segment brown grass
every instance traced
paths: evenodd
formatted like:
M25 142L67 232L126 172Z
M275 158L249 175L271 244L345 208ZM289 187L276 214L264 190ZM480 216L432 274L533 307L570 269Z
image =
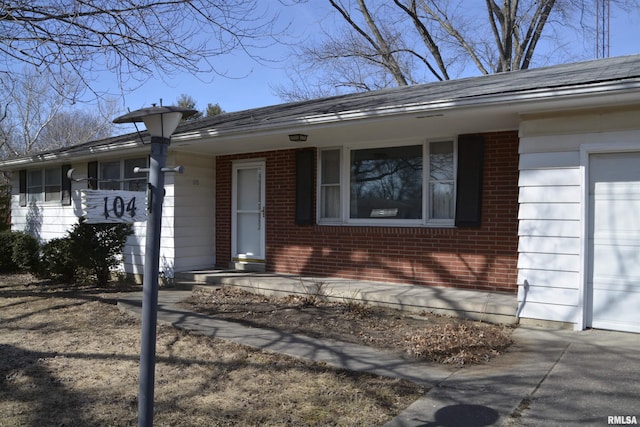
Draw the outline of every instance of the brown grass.
M0 276L0 426L127 426L136 425L140 326L138 320L119 311L114 305L121 291L36 283L28 276ZM328 425L361 426L382 425L424 393L424 388L409 382L344 371L279 355L270 354L220 340L191 334L168 327L158 327L155 403L155 424L161 426L218 426L231 425L254 426L324 426Z

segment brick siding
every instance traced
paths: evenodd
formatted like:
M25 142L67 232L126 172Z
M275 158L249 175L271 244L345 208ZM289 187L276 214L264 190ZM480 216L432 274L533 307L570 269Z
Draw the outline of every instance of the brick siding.
M482 201L482 226L477 228L334 226L319 225L299 226L295 225L295 150L284 150L237 156L222 156L217 158L216 181L217 202L216 217L216 259L220 267L228 267L231 257L231 187L232 161L241 159L260 158L266 161L266 269L270 272L408 283L497 291L516 292L518 185L518 142L517 131L485 134L485 157Z

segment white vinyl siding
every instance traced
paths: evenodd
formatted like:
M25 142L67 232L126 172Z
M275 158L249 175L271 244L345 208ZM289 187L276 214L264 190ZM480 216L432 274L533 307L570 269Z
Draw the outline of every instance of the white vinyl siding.
M581 266L581 201L582 191L579 164L579 152L563 152L559 153L533 153L521 154L520 161L519 194L519 203L518 286L519 316L529 318L575 323L577 318L580 295L579 289ZM521 149L531 149L526 138L521 138Z
M185 166L185 174L173 174L175 192L171 198L173 217L173 232L175 239L175 271L184 271L194 269L213 268L215 264L215 157L189 155L184 153L178 153L171 163Z
M208 157L170 153L167 160L168 165L181 165L185 167L185 174L169 173L165 174L165 193L161 226L160 253L160 263L159 267L161 278L171 279L176 271L182 271L200 268L210 268L215 265L214 228L215 215L214 208L214 199L215 159ZM128 239L124 252L124 272L142 275L144 270L146 222L134 223L134 235ZM123 186L130 188L139 187L140 180L147 182L147 174L122 173ZM141 158L129 159L136 164L125 161L119 162L124 167L125 162L128 169L140 165Z

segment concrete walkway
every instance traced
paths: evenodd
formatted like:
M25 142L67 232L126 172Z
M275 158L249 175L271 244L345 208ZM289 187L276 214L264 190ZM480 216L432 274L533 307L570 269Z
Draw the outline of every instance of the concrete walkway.
M640 423L640 336L635 334L595 331L579 332L519 327L514 332L514 344L508 353L486 364L458 369L407 359L394 354L363 346L328 340L319 340L300 335L245 327L236 323L219 320L183 309L176 304L190 295L190 290L161 290L159 296L158 321L206 335L236 342L269 351L320 362L346 369L411 380L429 387L429 391L386 425L386 427L423 426L463 426L467 427L496 425L519 426L601 426L608 425L608 416L635 416ZM141 306L141 294L133 294L119 301L120 309L139 314Z

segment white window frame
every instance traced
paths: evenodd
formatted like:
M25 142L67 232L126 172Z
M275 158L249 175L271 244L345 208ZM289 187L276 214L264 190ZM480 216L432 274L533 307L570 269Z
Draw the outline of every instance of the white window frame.
M455 213L458 153L457 148L457 137L442 138L421 140L408 140L380 143L371 143L346 146L336 146L319 148L317 170L317 222L321 225L346 225L379 226L439 227L441 228L454 227L455 221ZM351 151L375 148L392 148L413 145L422 145L423 168L422 179L422 219L350 218L350 185ZM429 194L430 172L429 144L437 142L453 142L453 189L453 217L449 219L429 219ZM322 218L322 151L339 150L340 174L340 205L338 218Z

